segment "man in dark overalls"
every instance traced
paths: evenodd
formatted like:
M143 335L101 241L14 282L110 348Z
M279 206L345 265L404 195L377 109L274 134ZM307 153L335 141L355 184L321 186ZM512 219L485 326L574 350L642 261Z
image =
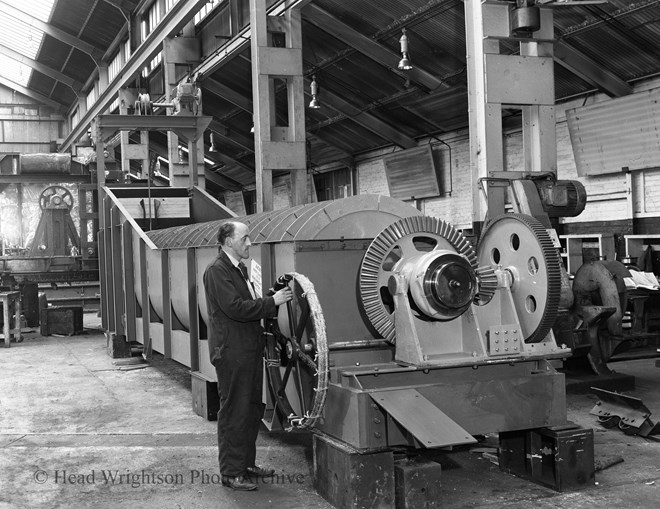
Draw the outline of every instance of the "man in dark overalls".
M264 343L260 319L275 316L278 306L292 299L292 291L287 287L270 296L257 298L242 261L249 257L250 240L248 226L239 222L227 222L220 226L218 236L220 247L218 256L206 269L203 280L205 288L210 325L209 330L209 345L210 359L216 368L220 406L218 414L218 438L220 471L223 485L239 490L247 491L256 489L257 485L252 478L272 475L275 470L256 466L256 441L264 409L262 401L263 366L263 353Z

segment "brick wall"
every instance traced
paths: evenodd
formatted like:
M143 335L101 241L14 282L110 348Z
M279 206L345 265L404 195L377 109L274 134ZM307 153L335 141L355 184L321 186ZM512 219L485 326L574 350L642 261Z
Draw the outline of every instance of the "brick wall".
M580 216L561 220L574 232L576 224L630 219L627 215L626 193L628 188L625 174L616 174L586 177L578 177L565 112L569 109L612 99L602 93L556 106L557 174L559 179L578 180L584 184L589 198L585 210ZM442 135L443 144L436 139L418 141L421 145L428 142L432 144L442 191L441 196L419 200L414 204L425 213L447 221L459 228L472 228L472 216L473 186L478 185L473 181L470 169L469 139L467 130ZM632 178L633 203L636 217L660 217L660 169L633 171ZM358 194L390 195L382 157L392 152L392 148L368 154L356 161ZM521 131L515 129L504 134L505 168L517 172L523 170L523 152ZM288 178L283 181L274 182L273 193L275 209L289 207ZM660 78L640 84L635 90L639 92L660 86Z

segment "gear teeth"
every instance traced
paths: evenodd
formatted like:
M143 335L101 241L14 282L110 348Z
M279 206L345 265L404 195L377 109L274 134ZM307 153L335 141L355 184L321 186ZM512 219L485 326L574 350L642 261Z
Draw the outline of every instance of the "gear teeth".
M420 233L445 239L452 246L456 252L465 256L476 272L477 266L477 255L471 243L457 230L451 225L443 220L433 217L420 215L401 219L387 227L375 238L367 249L361 265L359 280L360 294L363 308L371 324L382 336L387 341L394 342L396 338L396 329L394 323L394 317L384 305L381 298L379 283L379 277L383 270L382 264L393 248L399 244L400 240Z
M478 290L474 300L475 304L482 306L490 302L496 291L498 286L498 281L493 266L483 266L476 269L478 284Z
M478 259L481 260L488 251L483 247L488 245L490 235L497 235L493 233L501 221L515 221L531 231L538 243L541 249L546 276L546 288L547 292L545 306L534 331L528 332L525 343L535 343L543 341L550 330L557 320L561 290L561 261L546 229L538 220L531 216L523 214L509 213L495 218L487 224L481 235L478 252Z

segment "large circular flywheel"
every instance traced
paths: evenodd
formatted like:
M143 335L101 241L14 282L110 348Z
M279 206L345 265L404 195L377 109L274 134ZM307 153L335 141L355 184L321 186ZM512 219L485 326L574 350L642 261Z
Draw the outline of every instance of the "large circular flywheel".
M394 342L396 334L394 319L394 303L388 288L389 279L395 272L398 263L403 260L416 258L432 251L441 250L458 254L470 266L465 268L476 274L478 289L474 298L474 304L482 305L489 301L496 288L496 279L490 266L482 268L477 266L477 256L471 243L457 230L447 222L428 216L415 216L402 219L385 228L372 242L365 253L360 270L359 279L359 290L365 313L373 326L387 341Z
M531 216L520 214L505 214L490 221L482 233L478 246L477 253L480 264L489 264L503 268L512 276L511 292L526 344L543 341L556 320L559 306L561 287L560 257L545 227L537 220Z
M313 427L321 415L325 400L328 382L328 350L325 323L320 304L313 285L309 279L299 273L289 273L292 279L289 284L293 292L293 300L280 307L276 326L267 337L266 350L266 367L271 395L281 418L288 422L288 429Z
M39 206L42 211L48 208L66 208L70 211L72 210L74 203L73 197L69 190L59 185L53 185L44 189L39 196Z

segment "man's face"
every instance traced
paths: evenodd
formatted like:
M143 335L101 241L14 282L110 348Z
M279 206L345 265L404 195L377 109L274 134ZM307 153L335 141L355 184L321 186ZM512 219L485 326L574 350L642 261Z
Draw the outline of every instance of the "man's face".
M241 223L236 226L233 236L227 241L227 245L238 259L245 259L249 258L249 248L251 245L251 241L249 237L249 231L247 226Z

